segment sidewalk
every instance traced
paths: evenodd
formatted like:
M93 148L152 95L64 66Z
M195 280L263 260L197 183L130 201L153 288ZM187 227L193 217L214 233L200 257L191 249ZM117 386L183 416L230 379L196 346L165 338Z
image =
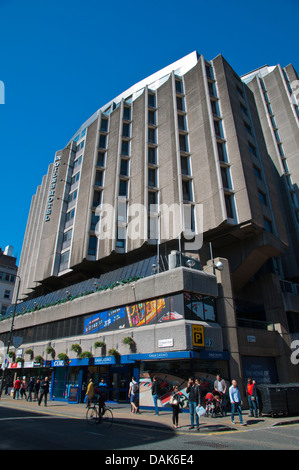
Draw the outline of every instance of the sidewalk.
M179 413L179 429L173 429L172 422L172 412L169 408L161 409L159 416L154 416L154 410L141 410L140 414L132 414L130 411L130 404L125 404L109 403L109 406L113 409L114 421L119 424L154 428L161 431L165 431L171 429L172 432L189 434L198 432L195 428L190 431L190 416L188 412ZM299 416L279 416L275 418L268 416L264 416L257 418L253 418L249 417L249 413L247 409L243 413L243 421L248 425L245 427L240 426L238 416L235 416L235 425L231 424L230 413L225 417L207 418L203 416L199 420L200 425L199 432L203 433L236 431L237 430L259 429L262 428L295 423L299 423ZM48 401L48 405L46 408L43 403L39 407L37 402L28 402L24 399L14 400L9 396L3 395L0 401L0 407L19 409L23 411L30 411L61 417L77 419L85 419L86 413L86 404L69 404L64 402L54 401Z

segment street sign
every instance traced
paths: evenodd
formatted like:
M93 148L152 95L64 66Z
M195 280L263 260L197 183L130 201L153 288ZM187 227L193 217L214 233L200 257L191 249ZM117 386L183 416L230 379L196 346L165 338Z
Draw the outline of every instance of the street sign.
M192 337L193 347L203 347L205 346L204 335L204 326L202 325L194 325L193 323L192 328Z

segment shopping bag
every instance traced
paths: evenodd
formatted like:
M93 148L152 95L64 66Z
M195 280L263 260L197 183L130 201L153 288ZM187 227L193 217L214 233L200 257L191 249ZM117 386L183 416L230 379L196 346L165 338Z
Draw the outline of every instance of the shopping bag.
M196 408L196 412L198 416L199 417L200 417L205 414L206 411L205 408L200 405L199 404Z

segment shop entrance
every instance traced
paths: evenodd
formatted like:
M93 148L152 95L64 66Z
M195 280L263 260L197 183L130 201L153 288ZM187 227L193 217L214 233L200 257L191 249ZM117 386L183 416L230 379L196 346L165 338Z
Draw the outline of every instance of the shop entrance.
M126 402L128 401L129 379L129 369L128 365L110 365L110 378L111 382L112 400L116 402Z
M86 382L87 384L90 378L92 378L94 385L97 387L103 378L106 383L109 390L109 400L123 403L128 402L128 398L129 384L131 380L131 367L127 364L115 364L117 365L94 366L88 367Z

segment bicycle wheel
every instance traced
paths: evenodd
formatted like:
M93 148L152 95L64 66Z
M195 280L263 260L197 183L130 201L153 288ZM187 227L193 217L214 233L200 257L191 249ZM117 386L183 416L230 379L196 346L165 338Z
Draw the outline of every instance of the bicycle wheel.
M86 417L88 424L93 425L98 423L99 421L99 417L98 412L96 407L91 407L89 408L88 408L86 413Z
M102 415L100 420L101 422L105 428L109 428L112 426L113 422L113 414L111 410L107 408L105 408L103 415Z

